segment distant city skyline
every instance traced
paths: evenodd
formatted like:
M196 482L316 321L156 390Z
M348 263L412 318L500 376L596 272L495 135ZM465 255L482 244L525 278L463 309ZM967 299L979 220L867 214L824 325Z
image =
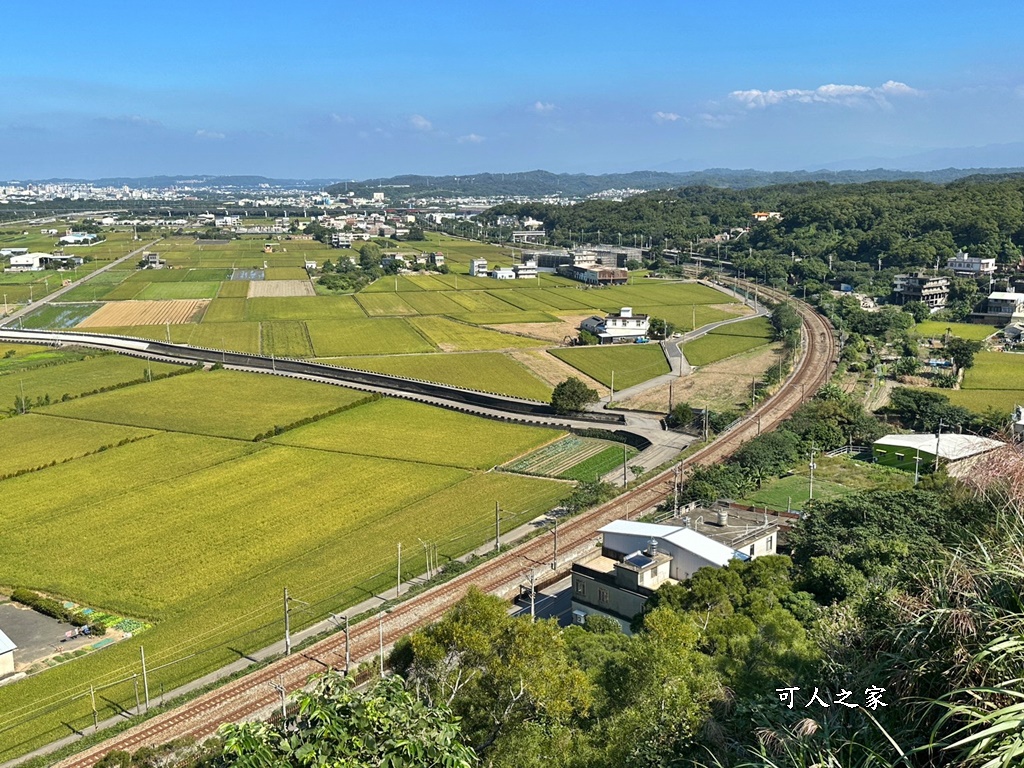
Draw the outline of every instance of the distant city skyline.
M223 4L186 2L158 6L99 0L71 13L54 3L15 4L4 8L6 37L17 42L0 73L0 178L143 176L161 174L254 174L284 178L370 178L409 173L437 175L546 169L561 174L728 167L767 170L1024 166L1024 66L1017 39L1024 17L1024 4L1002 0L971 4L944 2L881 3L875 0L833 8L809 2L711 4L690 2L484 4L403 2L380 5L324 2Z

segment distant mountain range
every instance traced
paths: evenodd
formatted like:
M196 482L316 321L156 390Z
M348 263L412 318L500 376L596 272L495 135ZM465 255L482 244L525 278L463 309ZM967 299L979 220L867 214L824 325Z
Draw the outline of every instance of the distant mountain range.
M533 197L555 195L580 197L610 190L632 189L649 190L698 185L734 188L742 188L806 182L855 183L912 179L941 184L969 176L999 174L1024 173L1024 168L950 168L942 170L909 171L879 168L871 170L830 170L775 172L752 170L716 169L682 172L644 171L598 175L576 174L556 174L540 170L517 173L487 173L457 176L436 176L408 175L335 184L326 190L333 194L363 194L372 191L384 191L404 197L449 195L473 197L517 196Z
M264 188L322 190L334 195L352 194L365 197L372 191L385 191L390 199L429 196L502 197L531 197L554 196L582 197L611 190L652 190L694 185L739 188L821 181L837 184L911 179L941 184L970 176L1024 174L1024 167L947 168L940 170L905 170L879 167L867 170L768 171L715 168L698 171L638 171L597 175L581 174L557 174L541 170L523 172L436 176L406 175L346 182L335 179L278 179L255 175L189 175L84 179L55 178L33 181L37 183L87 183L103 187L121 187L158 189L179 186L204 186L248 192ZM926 153L905 160L908 165L934 163L942 153ZM985 156L987 148L978 148L979 156ZM850 166L872 160L849 161Z

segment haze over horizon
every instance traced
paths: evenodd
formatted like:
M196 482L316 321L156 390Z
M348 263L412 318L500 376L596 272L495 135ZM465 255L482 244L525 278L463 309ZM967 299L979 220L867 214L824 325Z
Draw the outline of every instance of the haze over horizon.
M920 10L877 0L834 8L797 2L731 4L728 15L708 4L670 2L563 4L522 3L511 9L456 3L397 3L381 8L316 2L289 9L260 0L231 8L186 1L168 9L102 0L64 25L41 22L48 4L5 8L6 31L24 53L7 59L0 83L0 141L6 150L0 178L101 177L194 174L251 174L282 178L368 178L407 174L444 175L543 169L558 173L603 173L639 170L685 171L716 167L786 170L1024 166L1024 147L1018 127L1024 118L1024 73L1016 36L1024 17L1024 5L1003 0L970 6L937 1Z

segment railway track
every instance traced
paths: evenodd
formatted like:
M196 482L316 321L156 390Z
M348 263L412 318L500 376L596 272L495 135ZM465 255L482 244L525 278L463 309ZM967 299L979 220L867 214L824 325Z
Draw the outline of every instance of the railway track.
M61 768L86 768L112 750L135 750L186 737L200 740L215 733L222 723L248 721L268 714L281 704L278 684L290 693L303 687L311 675L344 665L345 638L339 633L227 684L169 712L160 715L57 764ZM379 653L381 627L385 649L409 633L438 619L472 587L504 597L516 591L531 568L551 566L552 538L542 535L517 546L446 583L430 589L396 606L381 622L373 617L350 627L350 647L353 664L371 660ZM805 351L785 385L734 428L687 459L686 466L719 463L756 435L774 428L829 380L837 353L832 326L808 306L794 302L802 320ZM571 553L585 551L596 542L597 530L613 520L651 508L664 500L673 488L673 469L669 469L604 505L558 525L558 548L565 566L571 564Z

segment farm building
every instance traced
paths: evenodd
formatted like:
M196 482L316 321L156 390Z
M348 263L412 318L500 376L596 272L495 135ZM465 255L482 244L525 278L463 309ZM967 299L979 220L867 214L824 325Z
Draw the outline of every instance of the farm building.
M724 567L733 559L750 559L749 555L738 551L688 527L650 524L617 519L601 529L602 549L572 565L572 604L574 621L582 622L588 614L599 614L617 620L627 633L632 618L641 611L648 598L664 583L688 579L701 567ZM774 554L773 548L757 554ZM775 539L772 525L772 544Z
M649 315L639 314L634 315L631 307L622 307L619 313L612 313L603 318L599 316L592 316L582 321L579 328L596 336L601 344L610 343L617 341L630 341L647 336L650 325Z
M7 257L24 255L28 253L28 248L4 248L0 250L0 257Z
M559 267L558 272L564 276L577 281L592 285L625 285L628 281L628 271L624 269L595 266L570 265Z
M498 280L516 279L516 272L510 267L495 267L490 273L491 277Z
M1000 441L973 435L951 434L892 434L875 441L872 446L873 457L877 463L910 471L919 466L921 472L931 471L936 466L938 458L951 474L959 474L966 470L976 458L1003 445Z
M15 669L14 662L14 652L17 647L13 641L0 629L0 678L8 676L14 673Z
M469 273L472 276L486 276L487 272L487 263L486 259L475 259L471 259Z
M6 271L16 272L40 271L44 269L44 260L49 259L50 254L36 252L11 256L9 265Z
M68 230L66 234L60 238L58 242L65 245L87 245L98 239L98 235L82 232L75 232Z

